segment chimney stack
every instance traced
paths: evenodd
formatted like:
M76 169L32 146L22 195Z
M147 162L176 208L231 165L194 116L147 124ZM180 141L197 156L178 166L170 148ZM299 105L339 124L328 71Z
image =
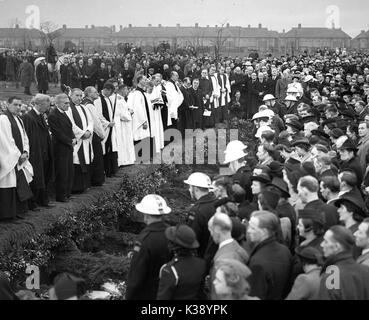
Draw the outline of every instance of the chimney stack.
M179 28L180 26L179 22L178 24L177 22L176 27Z
M260 23L259 22L258 28L261 29L262 28L262 24Z
M88 25L85 25L85 29L88 29Z
M114 24L111 29L114 34L116 31L116 27Z
M128 27L131 28L132 28L132 24L129 24Z
M365 33L365 30L361 30L361 34Z
M162 24L158 24L158 27L162 27Z
M65 24L63 24L63 29L66 29L67 27L67 25Z
M251 28L251 25L249 23L248 28Z
M218 28L218 25L215 25L215 28Z
M283 33L285 33L285 29L283 29Z
M17 29L19 29L19 24L16 24L15 27Z
M121 31L123 30L123 26L121 24L119 28L120 28L120 32Z
M91 25L91 29L94 29L96 27L93 25Z
M148 24L148 27L152 27L152 24Z
M198 28L199 26L199 24L197 23L195 23L195 27Z
M227 23L226 26L228 29L230 27L230 23Z
M209 25L205 26L208 28L209 28Z
M298 28L301 29L302 25L300 24L302 23L298 24Z

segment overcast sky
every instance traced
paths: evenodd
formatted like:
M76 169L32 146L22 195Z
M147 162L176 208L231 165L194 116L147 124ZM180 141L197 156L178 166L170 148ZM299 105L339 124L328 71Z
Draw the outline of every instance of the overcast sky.
M154 25L173 26L179 23L184 26L194 25L197 21L201 26L221 24L228 21L231 25L244 26L251 25L256 26L260 23L272 30L280 31L284 29L288 30L299 23L306 27L325 27L328 18L335 17L336 25L340 27L351 36L357 36L361 30L369 30L369 0L280 0L276 1L270 0L173 0L64 0L0 0L0 27L9 27L17 18L21 27L30 21L31 12L26 13L26 8L31 5L35 5L40 9L40 21L52 21L60 27L64 24L71 27L83 27L87 24L101 25L146 26L150 23ZM329 5L335 5L338 9L338 14L326 12Z

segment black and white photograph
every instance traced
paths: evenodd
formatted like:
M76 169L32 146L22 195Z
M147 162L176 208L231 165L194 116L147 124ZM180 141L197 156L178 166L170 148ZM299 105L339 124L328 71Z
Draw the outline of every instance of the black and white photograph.
M230 319L235 317L234 300L369 300L369 2L360 0L261 1L241 0L140 0L79 0L0 0L0 300L120 300L133 314L129 319L143 319L150 316L156 319L223 316Z

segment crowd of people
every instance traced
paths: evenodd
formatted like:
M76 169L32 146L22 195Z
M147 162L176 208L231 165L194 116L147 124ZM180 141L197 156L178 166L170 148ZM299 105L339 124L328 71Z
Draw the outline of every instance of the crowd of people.
M172 211L160 195L147 195L135 208L142 213L147 226L141 233L131 253L131 266L127 281L127 299L259 299L263 300L344 299L369 299L369 217L368 212L369 172L369 59L368 55L337 50L332 52L322 51L309 55L257 58L221 58L172 55L168 53L155 53L139 56L127 54L117 60L107 56L68 56L60 67L61 93L51 99L43 89L34 97L31 110L22 114L22 101L16 97L10 97L0 120L0 219L22 217L27 207L49 206L48 191L49 182L54 180L56 201L69 201L71 194L83 192L91 186L103 184L105 178L115 175L119 166L135 163L137 144L152 157L165 147L164 134L168 128L185 129L205 129L233 119L246 119L254 124L248 141L233 140L227 145L224 164L229 166L231 175L210 177L200 172L193 172L185 182L195 203L187 216L187 223L168 227L164 218ZM329 278L332 265L338 273L335 282Z

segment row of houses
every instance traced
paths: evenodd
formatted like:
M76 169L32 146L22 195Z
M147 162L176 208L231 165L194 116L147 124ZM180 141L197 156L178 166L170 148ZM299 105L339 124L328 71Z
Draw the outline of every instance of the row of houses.
M369 31L363 31L353 39L340 28L326 28L304 27L300 24L287 32L280 33L264 27L260 24L256 27L249 25L245 27L226 25L210 27L210 26L201 27L197 24L183 27L178 24L174 27L158 25L158 26L135 27L130 24L126 27L120 26L118 31L115 26L109 27L86 26L82 28L70 28L65 25L52 33L53 43L58 50L63 50L68 44L83 50L115 49L119 43L128 43L145 48L153 48L164 42L168 42L172 48L190 46L197 48L212 47L219 44L223 52L244 52L255 50L261 53L284 54L294 54L305 50L309 51L319 48L353 48L363 50L369 49ZM15 25L15 28L0 28L0 47L27 49L43 48L45 44L45 34L38 30L21 28Z

